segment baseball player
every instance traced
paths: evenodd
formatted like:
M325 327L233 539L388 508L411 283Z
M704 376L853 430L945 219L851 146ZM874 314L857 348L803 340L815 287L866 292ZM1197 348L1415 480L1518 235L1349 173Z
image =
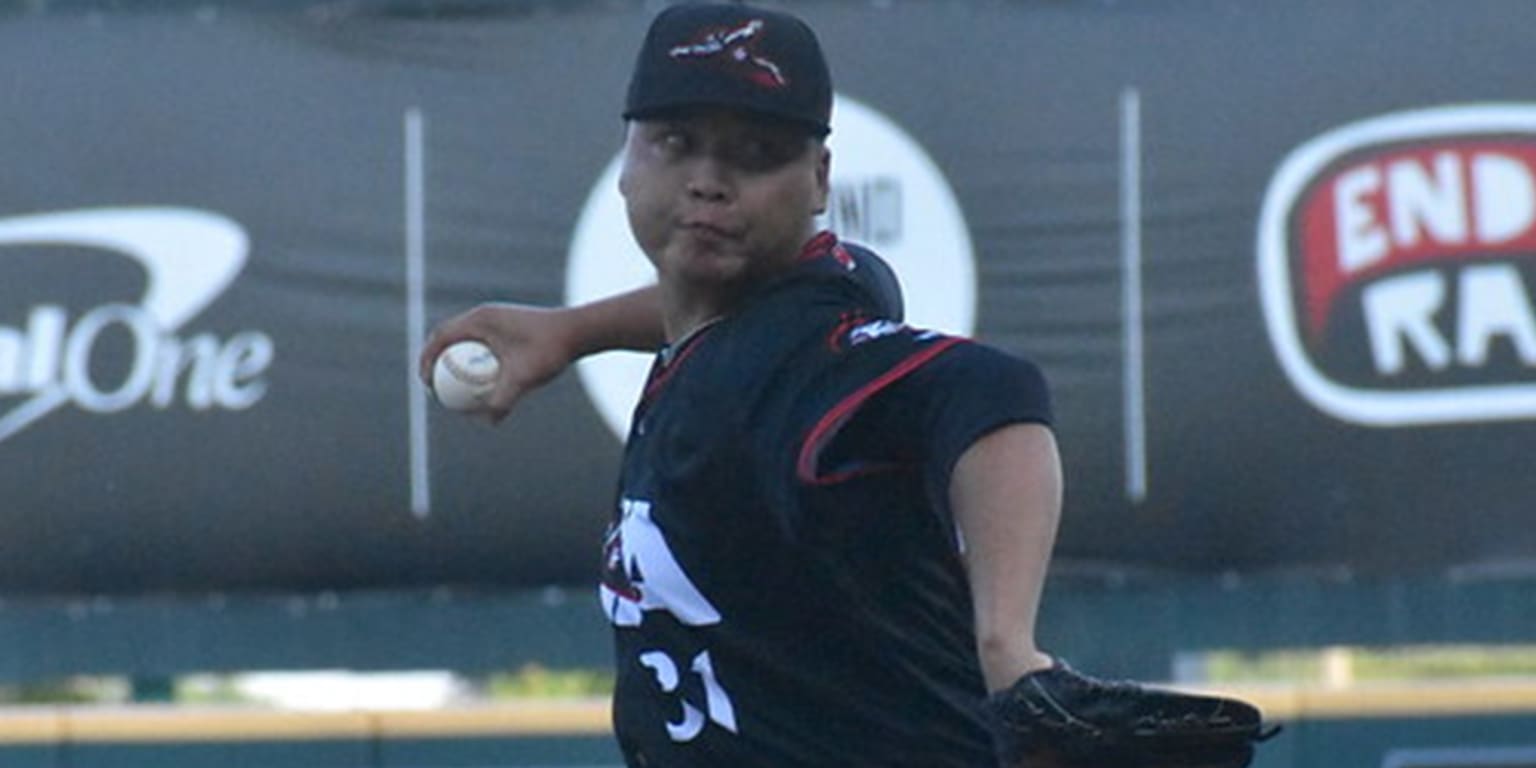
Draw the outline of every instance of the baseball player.
M972 341L907 326L893 276L874 253L814 227L828 195L831 82L818 41L809 26L787 14L741 5L680 5L659 13L644 40L628 90L621 185L633 234L658 274L658 285L592 305L557 311L490 304L442 325L423 349L422 371L449 342L473 336L489 342L506 364L490 413L494 418L580 355L605 348L661 346L633 416L601 564L600 603L615 632L614 727L630 767L945 766L1216 767L1247 765L1261 733L1259 713L1244 702L1156 690L1084 677L1035 646L1035 618L1060 512L1061 476L1046 382L1034 364Z

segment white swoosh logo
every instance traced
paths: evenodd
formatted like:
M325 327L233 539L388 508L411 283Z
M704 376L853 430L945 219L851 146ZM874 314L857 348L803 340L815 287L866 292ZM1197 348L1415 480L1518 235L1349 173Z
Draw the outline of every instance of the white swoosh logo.
M203 310L227 288L244 267L250 242L243 228L229 218L198 209L159 207L127 207L71 211L0 219L0 247L18 245L71 245L114 251L138 261L147 273L147 286L139 305L170 334ZM4 440L68 401L69 395L58 382L0 417L0 440Z

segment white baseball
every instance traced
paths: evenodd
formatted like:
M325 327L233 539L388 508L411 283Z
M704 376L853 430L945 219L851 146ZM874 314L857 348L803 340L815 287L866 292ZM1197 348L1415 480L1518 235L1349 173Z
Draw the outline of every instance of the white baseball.
M500 367L499 361L489 346L477 341L462 341L451 345L442 352L435 362L432 379L432 389L435 397L443 406L456 411L473 410L485 406L485 399L494 390Z

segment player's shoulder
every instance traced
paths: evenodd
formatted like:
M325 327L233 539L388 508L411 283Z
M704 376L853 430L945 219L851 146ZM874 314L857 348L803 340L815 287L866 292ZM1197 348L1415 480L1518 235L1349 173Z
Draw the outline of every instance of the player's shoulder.
M1044 386L1046 377L1042 368L1030 357L970 338L964 338L935 362L934 370L938 375L963 377L1013 383L1026 381Z
M959 339L930 361L915 369L893 388L901 393L898 397L918 401L957 399L1019 404L1041 421L1051 422L1052 402L1051 387L1043 368L1029 357L970 339Z
M881 314L896 321L904 318L904 297L896 272L886 260L871 249L853 242L843 241L842 246L850 256L853 266L851 277L870 294Z
M801 314L813 309L837 309L897 320L904 317L904 301L897 273L886 260L867 247L840 239L830 231L824 231L807 241L793 270L762 287L754 304L759 306L767 304Z

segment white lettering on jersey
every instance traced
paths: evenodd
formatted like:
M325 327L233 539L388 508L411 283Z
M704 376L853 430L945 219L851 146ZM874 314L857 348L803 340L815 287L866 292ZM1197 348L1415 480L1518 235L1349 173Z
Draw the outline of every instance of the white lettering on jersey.
M664 611L686 626L706 626L720 623L721 615L683 571L653 516L650 501L622 498L620 521L610 529L605 546L604 580L599 595L609 620L618 627L639 627L647 611ZM710 722L732 733L738 732L734 703L718 681L708 649L698 652L687 665L687 673L697 677L704 689L702 708L685 697L679 663L665 650L647 650L639 654L638 662L652 672L661 691L679 704L682 718L664 723L669 737L677 743L695 740Z
M708 720L733 733L738 732L734 707L728 695L715 677L709 651L701 651L693 660L690 669L703 683L706 696L705 705ZM681 680L676 663L664 651L648 651L640 655L640 663L652 670L662 691L673 695L679 691ZM706 714L679 695L678 699L683 712L681 721L665 723L670 738L677 742L691 741L701 733L706 723Z
M847 338L850 346L854 346L900 332L906 327L903 323L890 320L876 320L856 327L850 330Z
M640 626L645 611L665 611L687 626L702 626L720 623L720 613L700 592L678 563L663 533L652 518L650 501L621 499L621 520L609 533L605 551L605 578L600 590L602 604L609 619L615 626L628 627Z

